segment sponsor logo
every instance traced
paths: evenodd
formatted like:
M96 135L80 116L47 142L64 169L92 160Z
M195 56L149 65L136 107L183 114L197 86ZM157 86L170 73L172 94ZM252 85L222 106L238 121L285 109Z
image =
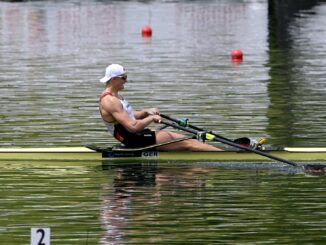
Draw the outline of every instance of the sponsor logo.
M146 152L142 152L142 157L159 157L159 153L156 151L144 151Z

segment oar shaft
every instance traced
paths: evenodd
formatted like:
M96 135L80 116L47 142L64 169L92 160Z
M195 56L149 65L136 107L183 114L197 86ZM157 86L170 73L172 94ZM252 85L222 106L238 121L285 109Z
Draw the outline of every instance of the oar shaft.
M182 126L180 124L180 120L169 117L169 116L164 114L160 114L161 117L174 122L178 124L178 126ZM203 129L188 123L186 127L199 131L207 131ZM227 140L231 141L230 140L222 136L215 133L209 132L212 134L213 134L221 139Z
M167 115L163 114L160 114L161 117L174 122L178 124L180 127L180 120L172 118ZM187 127L191 128L198 131L203 131L203 129L202 129L190 124L187 124Z
M217 141L218 141L227 145L250 152L252 152L265 157L288 164L294 166L298 166L297 164L288 160L272 155L269 154L256 149L246 147L238 144L230 140L223 138L222 138L215 134L210 132L210 134L214 135L215 136L214 140ZM176 122L177 123L172 123L164 121L162 123L169 126L191 133L195 135L198 135L199 132L198 131L191 128L189 128L183 127L177 124L178 122L174 120L171 120Z
M193 129L184 127L179 125L175 123L171 123L166 121L162 121L161 123L174 128L182 130L186 132L191 133L195 135L199 134L198 133L198 131Z
M236 143L232 141L226 140L216 136L212 133L215 137L215 141L216 140L222 143L232 146L236 148L242 149L246 151L255 153L260 155L271 159L289 164L293 166L299 166L295 163L282 158L276 157L278 156L271 155L267 153L256 149L243 146Z

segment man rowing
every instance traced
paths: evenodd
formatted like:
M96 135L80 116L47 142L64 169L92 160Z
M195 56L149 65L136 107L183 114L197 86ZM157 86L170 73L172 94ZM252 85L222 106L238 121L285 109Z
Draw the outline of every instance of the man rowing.
M105 84L105 88L100 97L99 108L101 116L108 130L115 138L126 146L131 148L148 146L167 142L186 137L184 135L177 133L164 130L153 131L147 128L151 123L159 123L163 120L159 114L159 108L154 108L144 109L140 111L134 111L128 102L118 93L123 90L127 80L127 75L124 68L118 64L111 64L106 68L105 75L100 81L101 83ZM158 150L167 151L181 150L196 151L218 151L222 150L211 145L200 142L195 139L187 139L158 147Z

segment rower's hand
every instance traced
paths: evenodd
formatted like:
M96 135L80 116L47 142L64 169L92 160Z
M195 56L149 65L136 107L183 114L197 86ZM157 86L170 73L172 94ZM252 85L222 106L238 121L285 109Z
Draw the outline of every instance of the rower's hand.
M159 115L160 113L158 108L148 108L150 109L146 109L145 111L147 114L148 115Z
M162 120L161 116L157 115L153 115L151 116L153 120L153 122L157 123L161 123L162 121Z

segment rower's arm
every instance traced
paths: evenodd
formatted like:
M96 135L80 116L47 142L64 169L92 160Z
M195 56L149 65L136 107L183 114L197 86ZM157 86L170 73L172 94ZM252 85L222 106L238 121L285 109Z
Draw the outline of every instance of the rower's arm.
M144 118L149 116L152 115L159 115L159 109L157 108L146 108L148 109L144 109L140 111L134 111L134 115L136 119L144 119Z
M133 120L123 108L122 104L121 103L117 98L111 96L109 97L104 99L102 103L102 107L108 114L112 115L113 118L130 132L135 133L140 131L147 127L147 126L153 122L160 122L161 118L157 115L152 115L144 117L146 118L139 119Z

